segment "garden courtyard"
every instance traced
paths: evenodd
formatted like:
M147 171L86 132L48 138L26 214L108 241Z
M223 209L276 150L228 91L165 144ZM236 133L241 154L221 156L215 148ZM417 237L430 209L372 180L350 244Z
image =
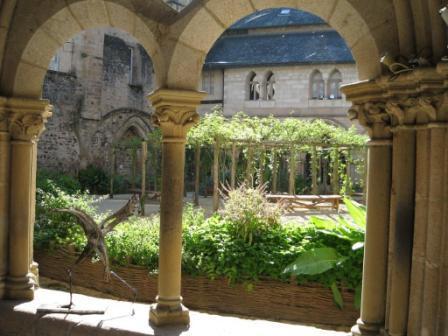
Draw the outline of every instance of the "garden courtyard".
M448 8L441 1L275 0L196 0L176 11L163 0L0 0L0 335L130 335L286 335L290 334L372 336L444 336L448 334L448 229L448 75L447 40ZM214 83L211 69L205 65L210 50L226 41L235 41L243 35L258 44L231 49L235 60L246 58L239 53L248 49L266 61L251 65L235 76L239 85L229 94L225 86L228 61L213 63L226 67ZM280 22L289 22L290 16L308 18L294 10L307 11L316 17L307 23L286 32L263 26L263 36L250 27L227 31L247 16L264 21L266 10L274 8ZM96 35L82 51L67 42L79 33L102 27L121 30L137 40L130 44L116 36ZM291 204L325 197L335 210L290 210ZM292 54L308 61L306 70L297 76L280 67L291 58L285 56L292 46ZM357 127L341 128L333 114L336 107L346 108L349 120L358 123ZM51 161L61 142L66 163L54 160L53 170L40 169L37 158ZM79 70L55 58L58 48L69 57L79 54ZM294 33L305 35L320 48L315 53L304 43L287 42ZM41 149L38 144L52 115L59 113L58 121ZM64 91L57 88L49 100L42 99L59 76L66 84ZM327 61L327 52L352 60L348 67ZM50 62L67 70L63 75L53 73L44 85ZM261 43L276 30L283 47ZM219 108L200 116L199 107L217 103ZM224 113L236 101L238 92L243 107ZM304 93L296 105L286 93ZM114 99L132 102L133 109L113 103ZM80 73L89 76L87 88L79 84ZM52 102L67 102L67 110L53 108ZM254 113L261 105L273 113ZM108 53L117 56L111 63L104 60ZM76 292L72 298L67 292L67 286ZM102 45L90 42L105 38Z

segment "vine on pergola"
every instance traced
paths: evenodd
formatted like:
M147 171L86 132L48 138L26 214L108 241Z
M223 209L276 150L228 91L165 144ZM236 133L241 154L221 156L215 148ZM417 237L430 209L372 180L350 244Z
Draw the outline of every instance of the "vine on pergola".
M295 193L295 179L298 153L309 154L311 158L312 192L317 195L317 179L319 160L324 155L332 164L330 175L332 179L333 193L350 193L352 188L349 171L353 163L359 170L364 163L364 155L355 159L351 155L354 149L363 148L367 140L366 136L358 134L355 128L346 129L329 124L322 120L304 120L296 118L287 118L281 119L271 116L263 118L249 116L241 112L227 119L223 116L220 108L215 108L212 112L202 117L200 123L189 131L187 138L188 147L195 150L195 203L198 203L199 181L200 172L199 168L201 148L208 148L213 147L213 183L214 209L217 210L219 203L218 193L219 179L219 152L231 149L232 162L230 183L231 187L235 187L236 180L237 150L241 149L246 159L246 183L254 183L253 176L255 163L259 162L258 177L257 182L262 184L267 159L272 173L271 191L276 192L278 161L280 155L289 155L289 193ZM341 180L343 181L342 188L338 188Z
M280 164L286 161L288 166L288 192L293 195L296 191L296 180L299 155L303 160L310 159L311 192L318 195L318 176L321 159L331 162L330 171L326 172L331 178L332 193L351 194L353 183L350 178L350 170L354 167L361 172L365 164L365 155L360 152L353 156L354 151L365 150L366 136L358 134L355 128L346 129L329 124L322 120L304 120L296 118L287 118L281 119L271 116L263 118L249 116L241 111L230 118L224 117L220 108L215 108L212 112L202 117L200 123L191 129L187 136L187 148L194 151L195 181L194 203L198 204L199 196L201 151L205 149L208 154L212 148L213 158L212 174L213 178L213 207L216 211L219 207L220 161L226 163L231 157L230 178L221 177L221 182L227 181L231 188L236 188L239 157L242 156L245 162L244 171L239 173L244 176L244 182L253 185L269 182L271 193L277 193ZM154 129L148 136L147 140L142 144L142 140L132 139L115 144L113 152L119 147L129 149L133 162L133 182L135 178L135 166L137 150L142 146L142 153L146 153L146 145L148 154L142 162L142 177L148 163L152 166L154 192L158 189L158 177L160 170L161 133L159 129ZM266 180L266 170L269 176ZM364 184L362 177L360 183ZM111 194L113 189L111 181ZM142 184L142 190L146 189Z

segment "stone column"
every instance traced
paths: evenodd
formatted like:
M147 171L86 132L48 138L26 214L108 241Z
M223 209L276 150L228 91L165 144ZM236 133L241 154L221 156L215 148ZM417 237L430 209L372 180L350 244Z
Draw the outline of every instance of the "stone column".
M182 221L185 151L186 132L200 119L196 109L205 94L201 92L161 89L148 96L154 109L153 120L154 124L160 127L162 132L162 185L160 211L159 273L158 278L158 293L155 304L150 307L150 321L156 325L189 324L189 312L182 304L181 289L181 261L182 239Z
M371 138L368 147L367 212L366 236L364 251L362 298L361 303L361 316L352 330L352 335L379 335L384 325L385 318L388 247L389 213L391 180L392 150L391 134L385 120L389 119L384 109L384 104L366 104L354 106L351 110L352 118L357 118L368 131Z
M0 97L0 299L4 298L5 290L5 281L8 269L8 227L9 205L9 170L10 148L9 133L7 123L6 98Z
M9 131L11 135L10 182L9 250L9 270L6 285L6 297L13 299L33 299L34 293L35 276L30 272L33 267L37 274L37 265L33 263L33 235L35 207L36 143L39 136L44 129L44 125L47 119L51 114L51 107L47 101L12 98L7 100L6 107L8 114Z
M448 151L446 146L448 139L448 62L443 62L437 67L420 67L392 78L388 75L381 76L374 80L360 82L342 88L347 98L355 104L351 111L353 117L372 131L371 126L381 122L393 134L392 159L392 182L390 186L390 195L375 202L371 198L381 184L370 175L375 171L383 171L377 174L391 174L390 159L384 160L385 153L374 155L370 147L367 206L368 210L363 282L363 296L360 321L353 331L354 335L415 336L437 336L448 335L448 292L447 288L448 278L447 260L448 256L448 178ZM370 217L377 205L382 211L390 207L390 222L384 221L387 216L375 223ZM384 259L384 248L389 245L389 258ZM387 282L384 288L384 275L387 269Z

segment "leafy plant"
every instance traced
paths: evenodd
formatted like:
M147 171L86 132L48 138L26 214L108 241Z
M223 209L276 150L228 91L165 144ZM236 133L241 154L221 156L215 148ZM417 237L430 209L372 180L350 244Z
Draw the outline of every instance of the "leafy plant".
M110 182L108 176L104 170L98 167L92 165L88 165L85 169L80 170L78 178L83 191L88 191L93 194L101 194L103 195L109 193L109 184Z
M266 186L259 186L255 188L247 187L245 183L233 190L227 190L227 197L225 194L226 201L224 207L220 212L224 219L234 224L236 231L241 238L251 245L254 235L259 234L271 228L279 226L283 209L281 205L268 202L265 197L265 192Z
M366 222L366 212L365 207L345 197L344 201L352 221L347 220L343 217L339 216L336 221L331 219L324 219L317 217L311 217L310 222L316 227L317 231L329 236L349 242L353 251L364 248L364 242ZM336 249L332 247L325 246L301 253L295 261L285 268L284 272L296 275L315 275L324 273L334 268L342 267L345 262L349 260L348 256L341 255ZM343 303L341 294L335 281L330 284L334 300L338 307L343 308ZM360 289L356 291L357 297L355 302L359 302ZM359 281L357 288L360 288L361 284Z
M262 215L265 204L261 192L252 189L252 206L245 205L247 200L241 191L237 191L238 197L232 197L233 206L228 209L230 217L219 214L206 218L202 209L188 205L184 207L183 222L183 249L182 266L184 274L214 278L225 277L231 283L243 283L250 289L258 279L273 279L286 282L291 281L290 274L283 272L287 266L292 264L298 257L312 251L317 255L320 248L330 248L335 250L327 254L326 267L336 265L322 273L317 272L310 267L294 280L300 284L310 282L323 284L333 289L335 296L340 285L355 289L361 281L362 249L352 251L353 243L360 241L353 232L353 223L348 227L350 234L341 225L313 219L315 224L301 225L293 222L280 224L278 209L269 211L266 218ZM86 243L83 233L73 217L51 211L54 208L75 206L95 215L94 198L80 191L70 194L62 190L52 179L38 185L36 214L35 245L38 249L52 249L60 247L70 247L77 251L81 251ZM106 242L112 263L123 265L133 264L145 267L151 272L156 272L158 268L159 226L160 222L159 216L142 218L132 218L116 227L116 231L109 234L106 238ZM253 229L251 241L244 233L244 226ZM356 216L362 219L362 212L355 207ZM340 257L345 259L340 264L336 259ZM230 209L236 209L237 215Z

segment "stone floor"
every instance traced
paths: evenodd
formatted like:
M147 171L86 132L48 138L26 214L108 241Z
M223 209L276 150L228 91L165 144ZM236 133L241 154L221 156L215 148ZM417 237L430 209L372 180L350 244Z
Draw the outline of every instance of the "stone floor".
M349 334L343 332L329 331L307 326L269 321L244 319L236 317L216 315L190 311L191 322L189 327L171 327L159 328L151 326L148 322L148 306L143 304L133 304L126 302L95 298L83 295L75 294L73 300L77 308L100 309L105 309L105 315L84 315L52 314L40 315L36 314L36 310L40 305L63 304L69 303L68 293L44 289L38 289L34 301L26 303L11 301L0 301L0 336L78 336L85 335L94 336L98 335L129 336L145 335L164 336L259 336L287 336L291 335L310 336L340 336Z

